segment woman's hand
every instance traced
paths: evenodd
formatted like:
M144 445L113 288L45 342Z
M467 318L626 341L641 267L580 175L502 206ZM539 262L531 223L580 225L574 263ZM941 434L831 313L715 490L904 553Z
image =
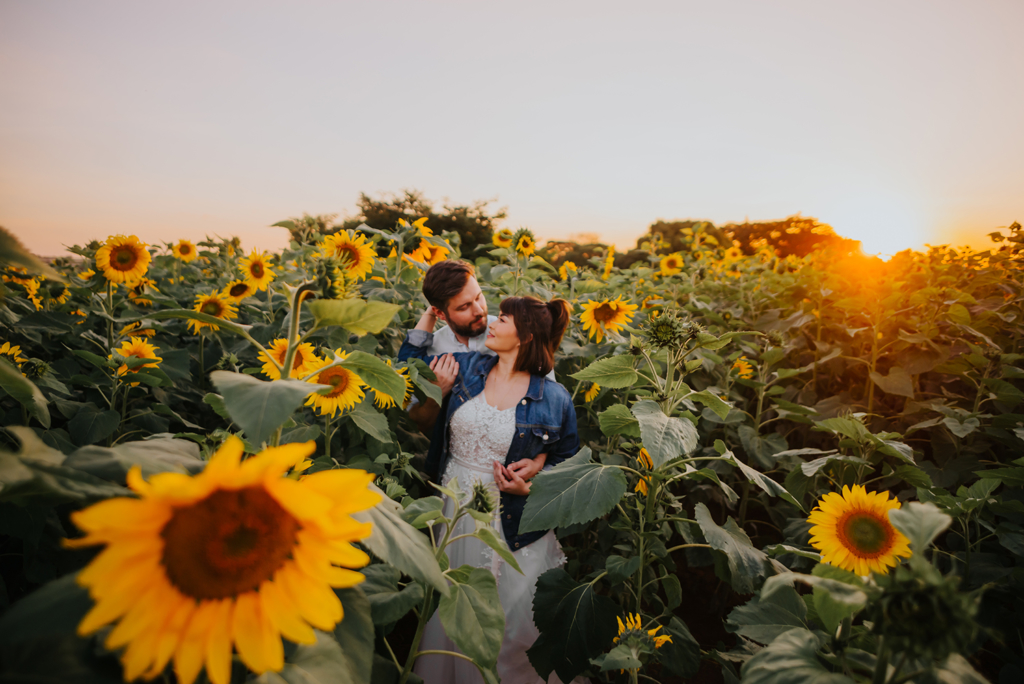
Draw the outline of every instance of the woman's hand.
M455 360L452 354L446 354L434 358L429 366L437 377L436 383L440 388L442 392L442 396L447 396L453 386L459 370L459 365Z
M531 484L527 482L515 472L507 468L497 461L493 461L495 481L500 491L520 495L525 495L529 493Z
M523 459L508 466L507 470L517 473L523 480L529 480L542 470L545 464L547 455L545 452L532 459Z

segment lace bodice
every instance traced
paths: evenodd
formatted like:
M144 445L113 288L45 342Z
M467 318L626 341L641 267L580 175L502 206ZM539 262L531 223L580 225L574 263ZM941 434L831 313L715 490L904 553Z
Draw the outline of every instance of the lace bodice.
M489 405L482 392L456 410L451 419L450 427L451 453L453 457L469 465L490 469L494 460L504 463L507 454L515 433L516 417L515 406L505 410L499 410Z

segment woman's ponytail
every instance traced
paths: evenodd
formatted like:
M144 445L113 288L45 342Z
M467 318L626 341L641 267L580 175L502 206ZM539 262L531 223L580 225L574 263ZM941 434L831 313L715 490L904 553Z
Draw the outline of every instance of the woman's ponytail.
M564 299L556 298L547 303L546 306L551 316L552 324L551 328L550 347L553 354L557 352L562 338L568 326L570 315L570 304Z

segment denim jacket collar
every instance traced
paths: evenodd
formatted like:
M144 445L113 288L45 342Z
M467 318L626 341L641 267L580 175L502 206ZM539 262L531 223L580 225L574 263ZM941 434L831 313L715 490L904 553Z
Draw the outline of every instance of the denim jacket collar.
M497 356L486 356L477 366L475 375L480 384L480 390L470 389L471 394L475 395L482 390L482 386L486 383L487 376L499 360ZM539 401L543 399L544 391L545 377L531 373L529 387L524 397L535 401Z

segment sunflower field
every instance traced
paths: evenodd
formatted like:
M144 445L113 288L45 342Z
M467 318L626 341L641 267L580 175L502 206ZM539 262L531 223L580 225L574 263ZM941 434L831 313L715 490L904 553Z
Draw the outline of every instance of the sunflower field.
M535 476L519 532L556 528L569 562L540 576L533 607L540 637L527 653L539 676L600 682L911 683L1024 681L1024 230L1015 223L984 253L940 247L878 259L820 249L800 258L690 230L682 250L651 240L628 265L611 248L581 264L552 258L528 230L494 232L493 244L463 255L456 233L435 235L423 219L380 230L305 231L279 254L243 250L237 239L145 244L134 236L109 236L44 264L0 231L0 425L0 682L402 683L420 681L412 672L426 621L437 611L449 637L491 683L505 623L493 575L476 567L448 567L446 523L470 515L479 538L517 568L515 559L490 525L497 504L485 493L429 484L419 472L428 442L403 410L412 398L441 400L432 372L421 361L397 362L398 347L427 305L420 292L424 271L446 257L472 261L492 314L506 295L562 296L574 309L554 370L575 401L582 448L574 457ZM442 515L442 492L461 502L451 519Z

